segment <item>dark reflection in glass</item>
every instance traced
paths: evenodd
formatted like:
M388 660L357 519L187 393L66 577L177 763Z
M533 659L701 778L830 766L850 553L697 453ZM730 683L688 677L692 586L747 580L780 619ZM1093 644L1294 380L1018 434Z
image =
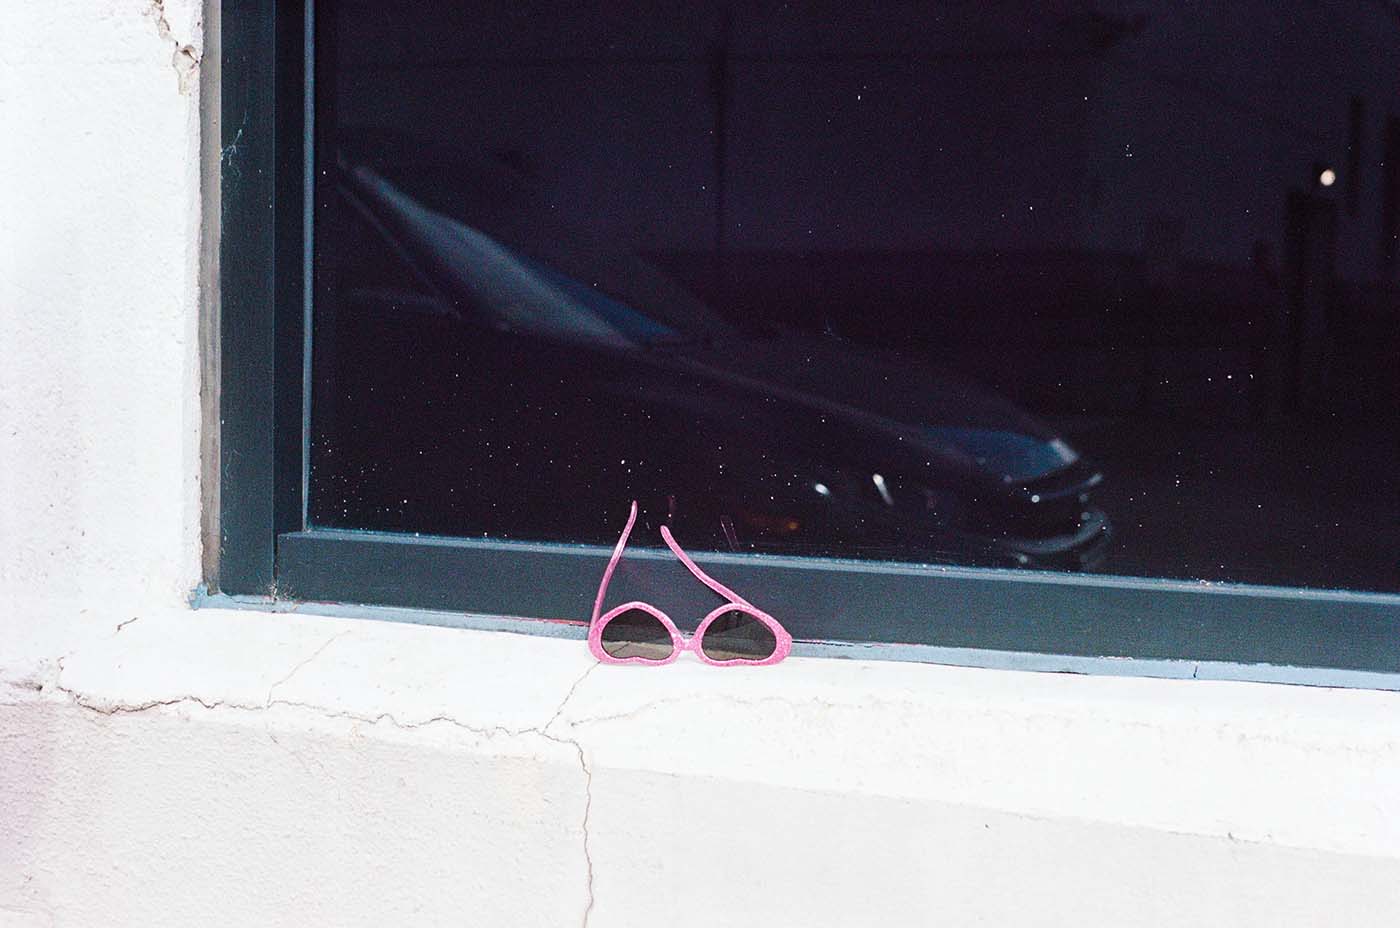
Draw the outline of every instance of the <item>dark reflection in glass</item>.
M723 661L738 659L762 660L772 656L777 648L776 636L769 627L751 614L740 610L734 610L724 613L709 624L701 640L701 648L704 654L712 660Z
M342 3L318 2L312 521L320 526L611 544L633 497L701 548L1400 591L1400 305L1395 280L1400 22L1383 4L1282 2L1212 3L612 4Z
M639 609L632 609L613 618L602 628L601 641L604 651L615 658L639 657L649 660L664 660L674 652L674 643L669 630L656 616Z

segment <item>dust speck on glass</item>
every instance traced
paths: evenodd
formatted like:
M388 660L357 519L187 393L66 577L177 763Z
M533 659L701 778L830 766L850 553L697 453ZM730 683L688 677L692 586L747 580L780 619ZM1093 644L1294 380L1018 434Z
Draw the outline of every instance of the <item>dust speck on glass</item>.
M1387 591L1400 590L1400 300L1395 283L1400 209L1400 20L1388 5L1334 2L769 3L549 4L317 2L314 305L310 520L314 526L611 545L634 498L651 526L666 519L692 549L814 555Z

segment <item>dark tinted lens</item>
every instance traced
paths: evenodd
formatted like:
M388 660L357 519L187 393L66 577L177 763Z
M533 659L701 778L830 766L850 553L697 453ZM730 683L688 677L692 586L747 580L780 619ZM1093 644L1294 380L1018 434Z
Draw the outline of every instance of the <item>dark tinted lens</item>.
M669 630L656 616L638 609L633 609L615 617L604 626L602 634L602 646L606 653L615 658L637 657L652 660L662 660L670 656L674 646Z
M777 647L776 635L768 626L752 614L739 610L733 610L718 617L706 628L701 644L702 650L706 657L718 661L739 659L760 660L772 656Z

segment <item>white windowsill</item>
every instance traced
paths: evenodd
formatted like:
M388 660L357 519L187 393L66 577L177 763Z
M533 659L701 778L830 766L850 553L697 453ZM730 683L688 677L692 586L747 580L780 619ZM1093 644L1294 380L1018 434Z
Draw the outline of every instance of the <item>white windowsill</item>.
M1400 693L1240 683L1018 672L906 663L794 657L773 668L714 669L688 658L668 668L598 667L581 641L319 615L220 609L111 609L108 623L94 622L93 610L44 602L10 613L9 656L0 661L0 680L13 692L26 690L102 712L213 707L247 713L282 708L362 723L362 727L445 724L507 740L545 737L577 742L603 766L759 782L783 787L944 801L1037 816L1060 816L1346 853L1400 855ZM1389 775L1398 789L1381 808L1365 784Z
M1105 918L1174 919L1173 893L1150 893L1157 880L1200 880L1197 916L1218 919L1251 879L1269 899L1254 914L1337 910L1358 895L1400 904L1400 693L1243 683L1016 672L893 662L794 658L773 668L713 669L688 659L664 669L597 666L581 641L326 616L227 609L76 607L38 601L4 615L0 710L29 707L127 730L140 723L166 738L262 745L263 755L233 758L232 768L284 766L314 790L341 790L348 771L359 770L380 817L429 816L416 830L432 831L438 798L379 796L377 781L391 762L500 774L502 784L535 783L520 797L499 785L463 801L515 841L525 821L556 835L553 846L532 837L530 854L553 848L567 863L538 888L541 924L586 905L591 892L603 922L634 865L640 845L666 857L725 852L812 866L802 852L832 840L853 849L841 872L868 885L891 879L885 897L922 893L918 883L969 855L984 855L977 880L940 886L937 904L970 916L1002 911L986 900L986 872L1068 857L1065 871L1032 877L1047 892L1096 892ZM809 923L843 923L857 898L848 889L786 905ZM1129 860L1134 872L1105 888L1097 883ZM1160 875L1141 872L1142 861L1160 856L1168 862ZM634 898L614 913L625 920L641 917ZM749 909L760 913L767 897L756 887ZM462 827L448 810L440 823L453 834ZM800 883L809 877L795 872L776 878ZM775 823L755 834L754 817ZM1025 914L1006 900L1007 919Z

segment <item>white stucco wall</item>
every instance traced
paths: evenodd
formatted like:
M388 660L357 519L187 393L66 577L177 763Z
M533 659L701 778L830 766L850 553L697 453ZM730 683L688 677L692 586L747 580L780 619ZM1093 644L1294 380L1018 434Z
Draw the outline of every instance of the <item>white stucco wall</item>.
M189 529L197 523L198 397L196 379L198 204L198 98L182 47L200 47L198 0L57 0L45 3L0 3L0 269L0 308L4 321L0 383L0 574L6 590L41 592L45 596L176 597L187 591L199 568Z
M0 659L0 926L464 923L508 926L1065 924L1392 925L1400 905L1400 694L1217 682L1088 677L796 658L772 669L718 672L689 662L658 672L595 667L581 643L356 619L187 607L199 571L197 334L199 9L183 0L75 2L0 5Z

